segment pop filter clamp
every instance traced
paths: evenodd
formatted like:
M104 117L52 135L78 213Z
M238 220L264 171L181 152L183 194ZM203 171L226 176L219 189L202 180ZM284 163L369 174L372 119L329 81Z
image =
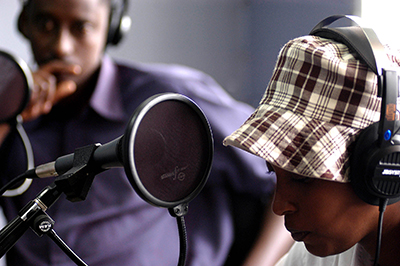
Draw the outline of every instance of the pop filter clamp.
M85 200L95 176L99 173L114 167L124 167L127 176L131 184L140 197L152 205L167 208L171 216L177 218L180 241L180 252L178 265L186 265L187 237L184 218L188 211L188 205L200 192L207 181L211 168L214 153L212 131L207 119L199 107L188 97L175 93L163 93L149 98L136 109L131 118L124 135L104 145L94 144L79 148L72 154L59 157L56 161L28 170L25 174L25 178L37 178L57 176L53 184L45 188L35 199L30 202L20 211L18 216L0 231L0 258L13 246L29 227L40 236L47 234L78 265L86 265L57 235L53 229L54 221L44 212L56 202L62 193L66 194L68 200L73 202Z

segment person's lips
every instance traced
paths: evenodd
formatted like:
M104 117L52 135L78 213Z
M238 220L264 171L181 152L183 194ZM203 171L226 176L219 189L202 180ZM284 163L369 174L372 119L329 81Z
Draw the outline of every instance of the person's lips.
M302 231L296 230L290 229L292 230L289 230L293 239L296 241L302 241L311 233L307 231Z

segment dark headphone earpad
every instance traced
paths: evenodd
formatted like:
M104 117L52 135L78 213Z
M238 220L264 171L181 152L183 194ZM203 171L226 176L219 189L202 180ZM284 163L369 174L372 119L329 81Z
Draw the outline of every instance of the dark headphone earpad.
M378 142L379 122L377 122L362 130L360 134L357 138L351 151L350 160L350 182L356 194L364 201L373 205L379 205L380 198L389 198L389 205L400 200L400 193L396 193L389 195L383 191L384 192L376 190L375 177L376 171L379 166L380 161L386 156L394 152L398 145L393 145L393 147L385 149L379 148Z
M378 131L379 123L375 123L361 131L354 144L353 149L350 156L350 181L353 188L355 192L361 199L370 204L376 205L379 204L379 198L373 195L372 194L368 185L366 175L367 173L366 160L368 160L367 155L375 144L378 138Z
M122 28L122 23L123 19L127 12L127 8L128 4L127 0L120 0L118 1L113 1L111 8L109 23L109 27L107 39L107 44L110 45L115 45L119 44L119 43L123 37L124 33L124 31Z

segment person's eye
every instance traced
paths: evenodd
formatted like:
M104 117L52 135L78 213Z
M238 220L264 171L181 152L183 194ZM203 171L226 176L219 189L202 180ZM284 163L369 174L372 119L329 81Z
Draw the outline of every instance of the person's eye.
M306 177L302 176L298 176L292 179L296 181L296 182L303 183L307 184L312 182L313 180L314 182L314 178Z
M94 30L94 25L92 23L85 21L81 21L83 22L78 22L74 25L74 29L75 33L79 34L80 35L85 35L90 33L90 32Z
M46 33L53 32L56 28L56 24L53 20L48 17L45 16L38 19L37 19L35 24L37 29L41 32Z

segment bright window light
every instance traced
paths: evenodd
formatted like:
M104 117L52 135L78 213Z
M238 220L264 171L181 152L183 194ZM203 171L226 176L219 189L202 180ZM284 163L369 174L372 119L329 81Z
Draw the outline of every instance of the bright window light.
M398 17L399 10L400 6L400 0L362 0L361 16L366 23L368 25L372 26L382 43L387 43L396 48L400 48L400 21Z

